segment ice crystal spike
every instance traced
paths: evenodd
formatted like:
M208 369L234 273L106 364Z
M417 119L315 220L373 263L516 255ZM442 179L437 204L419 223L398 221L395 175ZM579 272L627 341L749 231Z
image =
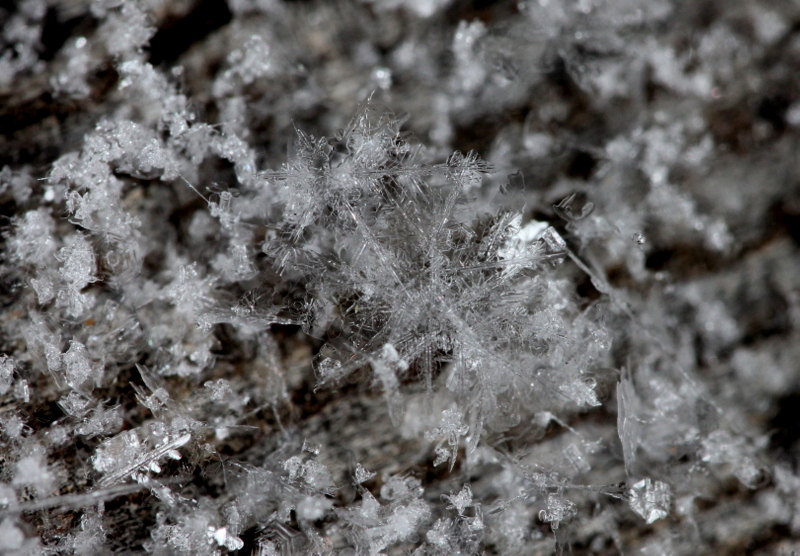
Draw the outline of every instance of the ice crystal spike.
M108 473L98 482L100 487L108 487L124 480L128 477L134 475L140 470L149 466L166 456L174 457L173 454L176 449L185 445L191 440L191 434L185 434L175 439L164 443L157 448L146 452L142 451L138 439L133 435L127 436L124 440L117 442L107 448L100 457L96 457L94 463L95 468L99 471ZM119 461L119 457L125 458Z

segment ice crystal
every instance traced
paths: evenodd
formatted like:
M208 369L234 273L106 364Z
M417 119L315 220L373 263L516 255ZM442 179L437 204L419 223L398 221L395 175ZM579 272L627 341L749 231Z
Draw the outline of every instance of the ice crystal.
M253 83L256 79L269 76L273 72L272 67L274 63L270 54L270 47L261 35L254 35L239 49L233 50L228 56L228 62L231 67L223 73L215 82L213 92L216 96L224 96L233 92L235 83L239 81L243 86Z
M2 395L9 391L13 382L13 375L15 368L15 363L14 359L6 355L0 355L0 395Z
M320 445L314 443L307 440L303 441L302 451L315 456L319 454L321 449Z
M148 481L147 472L158 474L161 470L159 461L167 457L174 459L181 459L181 454L177 449L188 443L191 439L191 434L185 434L175 439L165 439L154 449L147 451L146 446L142 446L137 434L132 430L122 433L104 443L98 451L93 460L93 465L97 471L104 473L104 478L98 483L102 486L110 486L131 477L138 481Z
M574 550L688 554L753 543L787 551L800 530L792 410L800 317L796 235L799 96L790 79L798 63L797 6L740 2L685 7L671 0L530 0L469 6L448 0L365 0L361 3L298 5L284 0L23 2L0 5L0 205L3 214L0 271L0 533L0 552L204 554L238 551L260 554L540 554ZM734 478L754 495L731 497ZM623 527L630 511L644 519Z
M433 465L436 466L450 459L450 470L454 466L461 436L466 436L469 431L469 427L462 422L463 416L459 409L452 408L443 411L440 424L435 428L425 433L425 437L430 441L441 439L439 444L436 449L437 457ZM445 441L448 445L449 449L442 449Z
M7 551L15 551L22 548L25 538L24 533L15 524L11 518L4 518L2 522L0 522L0 549Z
M84 385L89 380L97 381L103 372L88 359L85 346L81 342L71 341L69 349L62 355L62 362L67 382L71 386L77 389Z
M576 505L570 501L557 494L550 494L547 498L547 508L540 511L539 516L540 520L546 523L549 523L553 530L558 529L561 524L573 518L577 513Z
M360 484L365 482L375 477L376 473L366 470L360 463L356 465L355 474L355 481Z
M637 482L631 487L629 495L631 509L645 519L648 524L651 524L658 520L668 516L671 502L671 488L665 483L648 478Z
M444 495L443 497L449 502L448 509L455 509L459 515L463 515L466 508L472 506L472 492L469 485L465 484L461 491L457 494Z
M74 237L68 244L59 251L58 257L62 262L60 273L64 283L64 289L59 292L59 302L67 307L72 316L78 316L83 312L88 300L81 292L87 285L95 281L95 269L96 265L94 253L91 247L81 235Z
M16 462L14 466L14 476L12 484L17 485L30 485L41 495L48 494L53 487L56 479L56 476L48 465L44 448L41 446L37 445L32 447L31 454L23 457Z

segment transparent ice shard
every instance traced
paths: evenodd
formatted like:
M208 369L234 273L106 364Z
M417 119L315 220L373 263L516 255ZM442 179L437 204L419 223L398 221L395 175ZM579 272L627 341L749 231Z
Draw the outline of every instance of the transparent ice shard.
M564 498L560 494L550 493L547 499L547 508L540 511L539 516L540 520L551 525L552 530L558 529L561 523L569 520L577 514L577 509L574 503Z
M244 543L241 539L234 535L225 527L217 528L209 525L208 531L208 535L213 542L218 546L224 548L229 551L237 551L243 547Z
M561 385L560 384L559 389L565 396L581 406L599 406L600 402L594 389L595 383L590 380L573 380L569 382Z
M564 449L564 455L566 458L578 473L586 473L592 468L584 452L576 443L572 443Z
M60 250L57 257L62 263L60 270L60 274L63 284L57 296L58 304L67 308L68 312L71 316L78 316L83 313L89 301L86 295L81 292L87 285L96 281L96 259L91 244L81 235L76 235L69 240L66 246Z
M434 463L435 467L448 459L450 460L450 471L454 467L460 441L460 437L468 435L469 430L469 426L463 423L463 415L457 408L452 408L443 411L441 421L439 426L425 433L425 438L430 441L441 439L439 444L436 448L437 457ZM443 446L444 442L448 444L449 450Z
M374 477L375 477L376 473L369 471L363 467L360 463L357 463L355 471L355 479L358 484L364 483Z
M296 510L298 518L307 521L315 521L323 518L333 505L333 500L322 496L305 496L297 503Z
M303 443L302 450L304 452L315 456L319 455L321 448L319 444L312 442L306 439Z
M15 359L4 354L0 356L0 395L6 394L11 388L13 381L13 375L15 368Z
M63 368L66 378L67 383L73 388L80 389L87 387L91 388L92 384L96 384L102 378L102 369L90 360L85 346L80 342L74 340L70 342L70 348L62 356Z
M465 510L473 505L472 498L472 491L469 484L465 484L460 492L457 494L443 495L443 498L449 503L447 507L449 509L455 509L459 515L463 515Z
M630 503L631 509L645 519L648 524L651 524L658 520L668 516L672 497L670 487L666 483L648 478L639 481L632 486L629 491Z
M130 476L137 475L138 470L147 469L153 470L151 464L158 465L158 461L165 457L174 458L176 450L189 442L191 435L187 433L173 440L165 442L157 448L146 452L142 451L139 441L135 434L124 436L121 441L108 442L99 449L93 460L94 467L99 471L108 473L98 482L99 487L108 487L124 480ZM112 441L123 435L118 435ZM125 458L120 461L120 457Z
M396 425L400 423L404 412L404 404L399 389L400 384L397 374L408 370L408 363L402 359L395 348L391 343L387 343L383 347L378 358L373 359L372 364L376 376L378 380L382 385L392 421Z

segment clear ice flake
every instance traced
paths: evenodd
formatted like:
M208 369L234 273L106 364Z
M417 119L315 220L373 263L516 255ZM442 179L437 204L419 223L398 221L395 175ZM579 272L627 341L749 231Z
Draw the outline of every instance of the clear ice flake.
M441 439L439 444L435 450L437 456L433 466L438 466L445 461L450 460L450 471L453 468L456 458L461 437L466 436L469 431L469 426L463 423L463 415L457 408L450 408L442 412L442 417L439 426L425 433L425 438L430 441ZM443 447L446 441L448 448Z
M208 536L216 545L229 551L238 551L244 546L244 542L238 537L229 532L226 527L221 527L217 528L213 526L209 526L208 531Z
M539 512L539 518L542 522L549 523L553 530L557 530L562 523L568 521L574 517L577 513L577 509L576 505L559 494L552 493L547 496L547 507Z
M463 515L465 510L473 505L472 498L472 491L469 484L465 484L462 489L458 494L443 495L443 498L448 501L448 509L455 509L459 515Z
M123 481L129 476L140 482L147 482L147 477L143 470L149 470L157 473L161 471L158 461L165 457L175 458L175 451L189 442L193 436L187 433L171 440L167 439L154 449L146 450L139 439L136 431L126 431L108 440L98 448L93 459L93 464L96 470L105 474L97 484L101 487L108 487Z
M399 389L400 384L397 374L408 370L408 363L403 359L399 355L395 348L390 342L383 346L379 356L372 361L372 365L377 378L384 390L384 395L386 399L391 419L395 424L399 423L404 411L403 401Z
M306 453L316 456L320 453L321 449L321 445L310 441L307 438L303 443L301 450Z
M599 406L600 402L595 391L593 382L585 380L577 379L560 385L559 389L565 396L581 406Z
M77 317L83 313L88 303L88 297L81 292L84 288L97 280L95 276L96 268L96 259L92 247L82 235L76 235L69 240L66 246L60 249L57 257L62 263L60 270L60 274L63 284L58 294L59 305L67 307L69 314Z
M13 381L13 375L16 365L15 360L7 355L0 355L0 395L3 395L11 389Z
M14 476L12 484L23 486L27 485L32 487L41 495L49 492L52 488L56 480L56 476L48 464L45 451L43 447L39 445L34 445L30 454L19 459L14 465Z
M369 471L363 467L360 463L358 463L355 470L354 474L356 483L361 484L371 479L376 476L376 473Z
M629 490L630 506L632 510L645 519L646 523L651 524L660 519L666 518L669 514L672 494L670 487L666 483L648 478L639 481L632 486Z
M67 383L74 388L80 388L85 385L91 379L95 382L101 375L101 370L90 360L85 346L80 342L74 340L70 342L70 347L62 356L63 369L66 376Z
M577 473L587 473L592 468L583 449L577 443L572 443L564 449L564 456L574 468Z

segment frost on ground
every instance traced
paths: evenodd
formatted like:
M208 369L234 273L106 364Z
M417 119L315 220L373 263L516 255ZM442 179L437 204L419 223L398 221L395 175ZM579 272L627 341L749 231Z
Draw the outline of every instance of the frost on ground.
M791 3L658 0L525 0L518 3L405 0L300 3L268 0L24 2L0 9L0 352L0 554L416 554L788 554L800 549L800 257L800 132L800 8Z

